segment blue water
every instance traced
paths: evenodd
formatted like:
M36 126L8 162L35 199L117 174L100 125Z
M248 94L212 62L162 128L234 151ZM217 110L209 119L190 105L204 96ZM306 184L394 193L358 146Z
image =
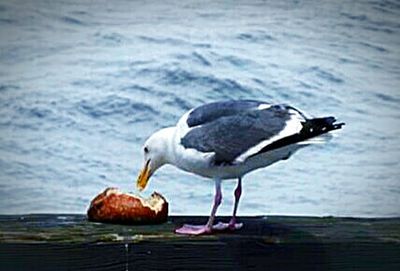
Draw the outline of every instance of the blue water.
M287 160L247 175L244 181L244 194L239 210L240 215L273 214L297 214L353 216L400 216L400 3L396 1L180 1L106 1L0 0L0 213L26 213L39 212L82 213L96 194L108 186L116 186L126 191L133 191L135 178L142 164L141 145L150 134L160 128L173 125L184 112L192 107L217 100L246 98L289 103L315 116L333 115L347 124L327 145L305 148ZM213 192L213 183L167 165L155 174L145 194L157 190L168 198L172 214L209 214ZM224 185L224 201L219 213L229 215L232 208L234 182L226 181Z

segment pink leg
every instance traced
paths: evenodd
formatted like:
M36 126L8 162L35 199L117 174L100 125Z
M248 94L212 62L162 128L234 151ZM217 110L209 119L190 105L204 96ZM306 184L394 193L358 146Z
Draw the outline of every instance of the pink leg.
M240 177L238 180L238 184L236 188L234 193L235 197L235 200L233 214L231 219L229 223L229 227L232 229L235 229L236 219L236 215L239 202L242 192L242 180ZM240 222L241 226L239 227L242 227L242 222L241 224Z
M182 227L175 230L176 233L181 234L196 235L207 234L211 233L214 228L213 224L217 210L222 201L221 182L218 178L215 182L215 187L216 191L215 192L214 203L212 209L211 214L208 221L206 225L190 225L186 224L182 226Z
M237 186L234 192L235 199L233 213L232 217L229 223L224 223L220 222L212 228L214 229L221 230L225 230L229 228L230 230L234 230L242 228L243 224L244 223L236 223L236 215L239 202L242 192L242 186L241 182L243 181L239 177Z
M211 229L213 225L215 218L216 213L218 208L222 201L221 182L222 181L218 180L216 182L216 192L215 194L213 207L211 213L211 214L207 223L206 226Z

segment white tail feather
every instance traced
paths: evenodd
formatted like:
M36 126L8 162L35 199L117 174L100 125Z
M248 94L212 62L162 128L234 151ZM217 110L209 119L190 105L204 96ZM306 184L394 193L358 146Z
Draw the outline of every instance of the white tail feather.
M333 138L332 134L324 134L322 135L308 139L308 140L303 141L296 143L299 145L319 144L323 144L327 142Z

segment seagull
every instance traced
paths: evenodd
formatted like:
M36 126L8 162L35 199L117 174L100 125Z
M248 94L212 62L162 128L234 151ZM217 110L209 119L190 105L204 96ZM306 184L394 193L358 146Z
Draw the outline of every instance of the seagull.
M333 130L340 129L345 123L337 123L334 117L311 118L299 110L287 104L275 104L254 100L230 100L205 104L190 110L181 117L175 126L161 129L150 136L143 145L144 165L137 179L137 189L142 191L155 171L166 164L171 164L183 170L214 180L215 184L215 193L212 210L208 222L204 225L194 225L186 224L174 231L179 234L193 235L208 234L220 230L238 230L244 225L237 222L236 215L240 198L242 193L242 179L248 173L257 169L266 167L278 161L287 159L300 148L316 143L324 142L321 136ZM233 193L235 199L232 217L229 223L214 223L217 210L222 201L221 182L226 179L238 179L237 186Z

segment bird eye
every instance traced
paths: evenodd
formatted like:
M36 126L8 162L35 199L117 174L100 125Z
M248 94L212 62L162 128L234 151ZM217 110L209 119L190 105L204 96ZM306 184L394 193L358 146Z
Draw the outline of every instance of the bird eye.
M149 151L148 147L144 147L144 152L146 153L150 152Z

